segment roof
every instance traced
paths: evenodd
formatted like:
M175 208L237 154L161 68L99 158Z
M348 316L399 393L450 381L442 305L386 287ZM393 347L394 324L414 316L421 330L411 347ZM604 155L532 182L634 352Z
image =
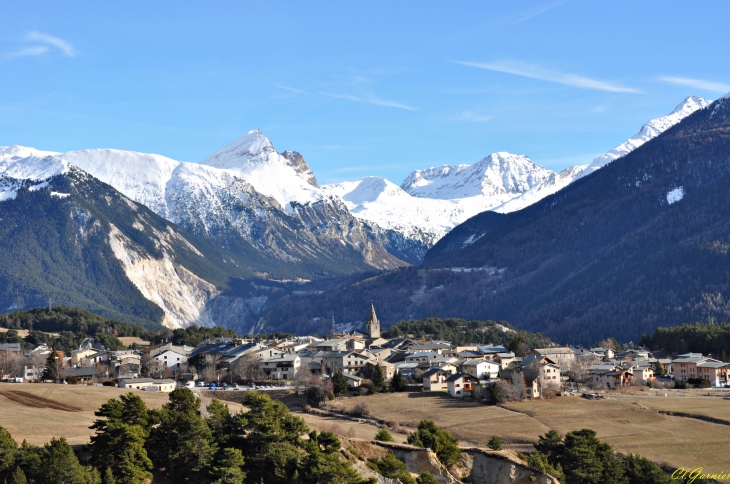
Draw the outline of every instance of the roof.
M424 377L428 377L438 373L440 371L446 371L442 369L437 367L434 367L424 372L422 376Z
M476 366L482 364L487 364L496 366L500 366L499 365L498 363L486 360L468 360L470 361L466 361L460 366Z
M79 368L72 368L64 369L65 376L74 376L78 377L83 376L92 376L96 375L96 369L93 367L83 367Z
M450 349L451 345L443 343L430 343L426 344L417 344L411 345L408 347L416 351L424 350L441 349Z
M0 344L0 351L5 351L20 352L22 348L20 343L3 343L5 344Z
M683 358L679 358L672 361L672 363L699 363L703 361L711 359L708 357L685 357Z
M327 346L338 346L344 344L346 344L348 340L344 339L333 339L324 341L320 342L317 342L314 346L318 347Z
M119 381L127 384L134 383L153 383L155 380L151 378L138 378L122 377L124 378L119 378Z
M191 359L203 354L220 355L226 354L225 353L236 346L232 341L220 341L218 342L204 342L194 348L192 352L187 356Z
M295 353L283 353L280 355L269 358L262 360L265 362L276 362L291 361L295 361L301 357Z
M569 353L570 354L574 354L572 349L565 347L555 347L553 348L538 348L533 350L533 351L542 355L559 354Z
M730 363L718 361L706 361L701 363L700 363L696 366L706 368L704 367L713 368L721 368L725 366L730 366Z
M344 376L349 379L356 381L361 381L362 379L363 378L359 377L345 373L344 372Z
M479 351L484 354L501 353L507 353L508 349L501 345L482 345L477 347Z
M405 359L421 358L428 357L435 357L436 355L435 353L431 352L417 352L406 356Z
M470 351L462 351L457 353L457 355L461 358L481 358L485 355L484 354L480 352Z
M470 379L476 381L479 379L467 373L461 372L460 372L451 376L444 381L449 382L453 382L459 379L463 378Z

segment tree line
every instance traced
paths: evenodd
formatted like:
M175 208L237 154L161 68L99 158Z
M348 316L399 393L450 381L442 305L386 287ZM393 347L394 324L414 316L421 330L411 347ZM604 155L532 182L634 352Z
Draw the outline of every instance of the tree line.
M670 327L658 327L651 336L643 335L640 343L656 351L661 350L676 354L691 352L708 354L722 361L728 361L728 354L730 354L730 323L712 324L696 322L692 324L686 324Z

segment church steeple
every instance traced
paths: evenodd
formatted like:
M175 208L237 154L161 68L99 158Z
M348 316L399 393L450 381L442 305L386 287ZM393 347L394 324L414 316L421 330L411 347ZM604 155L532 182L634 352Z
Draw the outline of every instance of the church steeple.
M370 339L375 339L380 338L380 323L375 312L374 305L375 304L371 304L371 308L369 318L367 322L366 328Z

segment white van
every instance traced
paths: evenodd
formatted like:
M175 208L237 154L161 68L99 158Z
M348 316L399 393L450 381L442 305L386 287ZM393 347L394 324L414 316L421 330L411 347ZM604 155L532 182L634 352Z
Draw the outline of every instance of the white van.
M187 381L184 386L186 388L195 388L195 381L190 380L192 381Z

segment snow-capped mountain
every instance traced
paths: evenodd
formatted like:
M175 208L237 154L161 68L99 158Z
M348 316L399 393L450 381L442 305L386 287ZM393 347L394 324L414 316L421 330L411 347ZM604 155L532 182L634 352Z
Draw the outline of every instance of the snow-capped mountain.
M676 106L674 110L665 116L653 119L643 125L639 132L624 142L594 160L583 172L579 177L586 176L601 168L607 164L629 153L660 134L677 124L683 119L696 111L708 107L712 102L698 96L688 96L683 102Z
M196 235L230 248L243 241L270 257L289 263L306 264L314 259L332 267L347 261L336 273L352 264L357 268L394 268L404 263L384 248L394 238L399 239L401 235L382 230L374 231L356 221L340 199L317 186L316 179L302 156L296 152L277 153L272 144L259 130L253 130L210 156L201 163L180 162L160 155L109 149L96 149L59 153L45 152L23 147L3 148L0 154L6 166L2 170L37 170L34 161L43 155L53 155L53 159L69 163L112 186L131 199L148 207L160 216L181 226ZM43 179L30 172L20 178Z
M627 154L665 131L696 111L709 105L710 101L697 96L689 96L666 116L654 119L645 124L639 133L590 163L567 168L558 173L538 166L526 156L502 152L491 154L475 164L446 165L413 171L399 187L384 178L368 177L358 181L333 184L325 187L344 201L351 213L361 220L400 232L404 237L419 240L431 246L455 226L477 214L488 210L505 213L521 210L560 190L576 180L599 169L614 160Z
M346 182L323 186L326 190L342 199L350 212L360 220L374 223L383 228L393 230L400 233L406 238L423 241L429 247L449 231L457 221L464 217L463 210L456 202L448 200L435 200L413 197L400 187L381 177L368 177L355 182Z
M446 165L412 172L401 185L404 190L415 197L450 200L468 198L479 196L490 198L496 205L528 190L549 177L552 172L536 165L526 156L500 152L489 155L473 165Z
M412 172L400 187L381 177L367 177L358 181L328 185L324 187L344 201L351 213L358 218L401 233L404 237L421 241L430 247L454 227L480 212L491 210L540 185L555 177L556 173L536 165L526 156L501 152L492 154L472 165L447 165Z

